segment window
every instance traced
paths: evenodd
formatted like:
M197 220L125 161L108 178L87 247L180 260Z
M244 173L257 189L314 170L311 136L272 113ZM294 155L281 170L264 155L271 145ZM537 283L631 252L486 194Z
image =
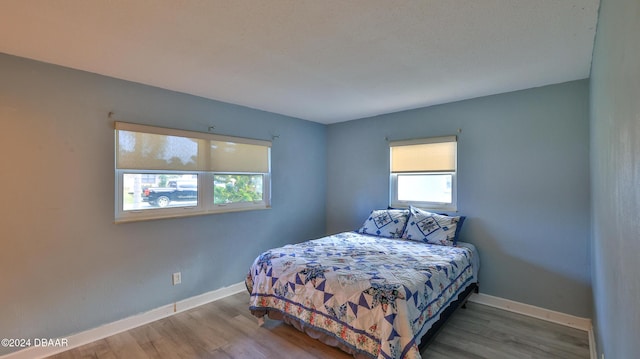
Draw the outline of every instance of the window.
M120 222L268 208L270 207L270 154L271 142L203 133L116 122L115 127L115 182L116 186L115 213L116 222Z
M392 207L407 207L411 205L428 209L452 211L456 210L456 195L457 140L456 136L447 136L414 140L390 142L390 201Z

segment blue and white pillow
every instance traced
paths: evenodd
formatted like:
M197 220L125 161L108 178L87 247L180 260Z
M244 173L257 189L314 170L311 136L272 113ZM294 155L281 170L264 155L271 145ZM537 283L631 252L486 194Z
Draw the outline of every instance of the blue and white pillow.
M360 229L357 230L358 233L366 234L389 238L401 238L404 232L408 217L409 217L409 210L391 209L387 209L385 210L373 210Z
M415 207L411 207L408 221L402 237L406 239L440 245L449 246L455 246L457 243L457 237L465 218L464 216L449 216L428 212Z

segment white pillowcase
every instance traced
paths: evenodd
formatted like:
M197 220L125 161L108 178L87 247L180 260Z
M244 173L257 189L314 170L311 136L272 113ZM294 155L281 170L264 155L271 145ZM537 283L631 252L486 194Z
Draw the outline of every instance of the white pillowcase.
M457 239L457 235L465 217L461 216L447 216L428 212L412 206L410 209L410 213L405 230L402 237L406 239L440 245L448 246L452 246L456 245Z
M357 232L359 233L391 238L401 238L404 232L408 217L409 217L409 210L391 209L384 210L373 210L362 226Z

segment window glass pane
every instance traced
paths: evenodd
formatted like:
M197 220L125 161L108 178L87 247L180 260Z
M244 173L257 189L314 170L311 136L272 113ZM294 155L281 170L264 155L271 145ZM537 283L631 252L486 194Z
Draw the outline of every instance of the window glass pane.
M250 202L259 201L263 200L263 174L215 174L213 186L214 194L214 204L218 205L223 204Z
M400 173L397 177L398 193L398 200L403 201L429 202L446 203L452 203L452 174L410 174L404 175Z
M197 206L198 200L198 178L197 174L155 173L124 173L122 182L123 188L123 211L164 208L169 207L184 207Z

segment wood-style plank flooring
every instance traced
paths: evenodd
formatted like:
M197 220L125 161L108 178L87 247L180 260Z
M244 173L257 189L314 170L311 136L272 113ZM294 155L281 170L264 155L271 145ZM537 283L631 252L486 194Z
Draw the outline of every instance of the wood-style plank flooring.
M243 292L199 307L50 357L54 359L96 358L176 358L193 359L197 358L252 359L268 358L289 359L333 358L349 359L353 357L337 349L325 345L279 321L267 320L264 326L258 327L256 319L248 312L248 294ZM467 358L507 359L518 358L589 358L588 336L586 332L474 303L468 303L466 309L460 309L452 316L432 343L421 353L423 358L446 359Z

